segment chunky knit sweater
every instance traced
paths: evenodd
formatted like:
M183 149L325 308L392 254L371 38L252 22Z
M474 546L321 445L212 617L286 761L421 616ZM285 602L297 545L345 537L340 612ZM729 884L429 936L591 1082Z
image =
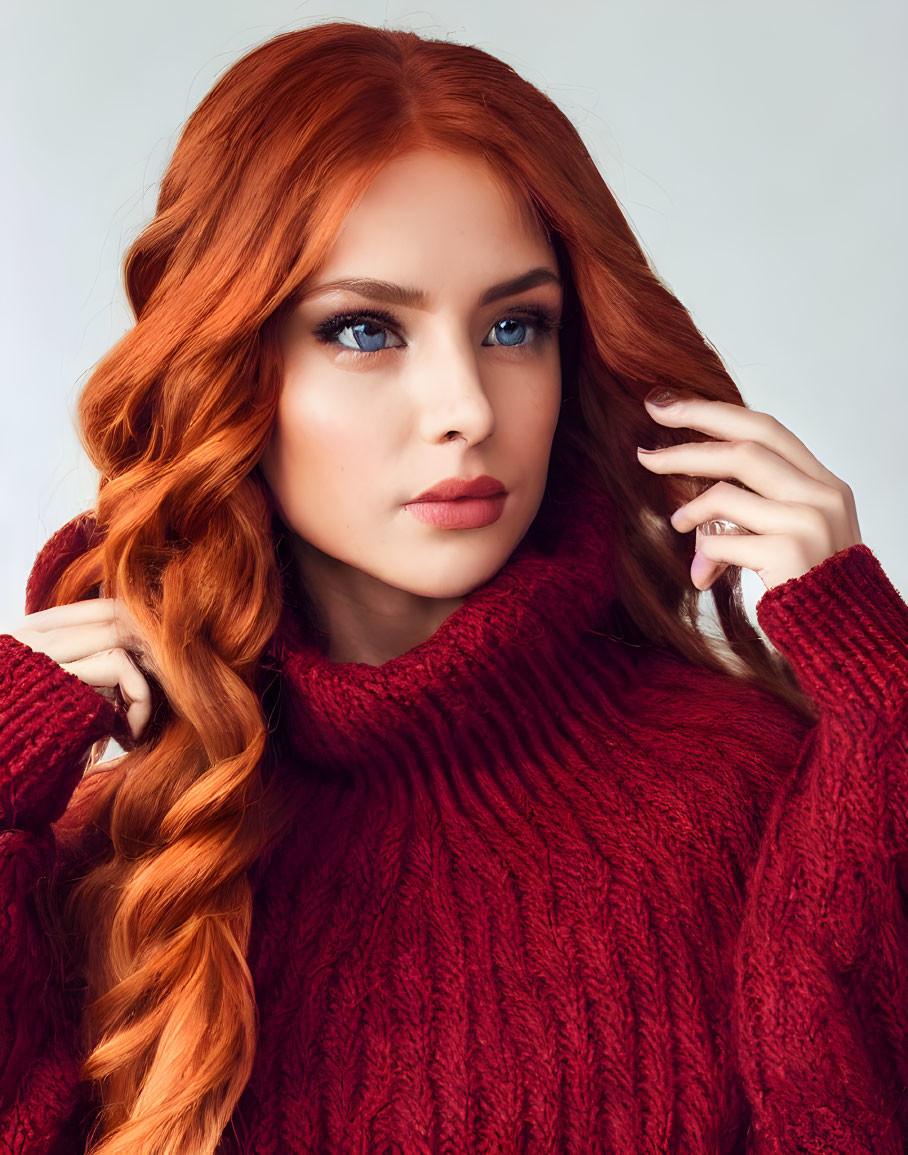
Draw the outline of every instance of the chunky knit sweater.
M279 672L281 772L305 778L305 803L287 835L253 867L254 916L249 956L262 1023L254 1070L217 1151L266 1155L306 1152L736 1153L807 1152L896 1155L908 1139L908 609L866 544L851 546L761 597L756 618L819 709L816 726L801 720L772 696L651 644L631 643L613 626L608 504L583 485L570 503L548 504L501 572L469 596L427 641L381 666L333 662L291 597L265 658ZM84 1151L86 1089L79 1085L73 980L36 919L34 891L41 877L71 878L80 864L67 858L64 810L99 770L82 777L88 744L115 728L111 703L51 660L4 634L0 643L0 1151L65 1153ZM80 518L50 539L31 572L27 609L85 530Z

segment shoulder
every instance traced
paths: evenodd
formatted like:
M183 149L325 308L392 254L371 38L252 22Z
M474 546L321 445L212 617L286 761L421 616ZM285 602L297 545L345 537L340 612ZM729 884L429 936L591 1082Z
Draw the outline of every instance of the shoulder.
M795 765L812 728L796 711L769 691L748 682L730 672L716 671L694 664L682 656L656 646L633 647L606 640L597 648L600 668L607 671L602 685L632 744L646 756L647 764L658 764L660 776L676 782L728 780L754 799L771 795Z
M26 585L26 613L31 614L41 608L48 591L70 562L87 551L98 539L98 530L94 511L89 511L78 515L58 529L44 544L33 563Z

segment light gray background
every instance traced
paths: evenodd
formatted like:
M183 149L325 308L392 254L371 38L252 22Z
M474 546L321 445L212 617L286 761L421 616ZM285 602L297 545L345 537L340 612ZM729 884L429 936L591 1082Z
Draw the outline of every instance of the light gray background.
M908 590L905 501L908 401L903 363L906 301L906 6L893 0L640 0L501 2L450 0L427 9L365 0L324 8L267 0L163 0L153 5L110 0L31 2L8 7L0 52L5 180L0 183L4 251L2 287L2 571L0 631L22 618L26 576L41 545L65 521L93 504L95 478L73 430L73 406L80 383L131 322L121 284L121 255L154 211L158 182L183 122L221 73L248 49L279 32L337 17L404 28L481 47L499 56L552 97L575 123L656 268L718 350L749 405L778 416L855 493L862 535L903 597ZM750 613L764 590L757 575L743 571Z

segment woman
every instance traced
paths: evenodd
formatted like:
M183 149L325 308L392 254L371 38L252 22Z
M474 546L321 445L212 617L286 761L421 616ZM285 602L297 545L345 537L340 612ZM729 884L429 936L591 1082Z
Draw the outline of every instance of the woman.
M770 415L748 411L717 356L648 265L575 130L555 105L501 62L471 47L337 22L276 37L232 66L190 118L161 186L157 215L128 252L125 278L137 323L98 366L79 400L81 435L100 476L97 506L48 541L29 578L26 618L0 639L4 934L1 1137L17 1152L513 1151L898 1152L908 1132L905 701L908 611L860 535L851 491ZM740 566L761 574L763 643L741 608ZM698 628L698 596L711 588L725 645ZM128 750L85 774L113 732Z

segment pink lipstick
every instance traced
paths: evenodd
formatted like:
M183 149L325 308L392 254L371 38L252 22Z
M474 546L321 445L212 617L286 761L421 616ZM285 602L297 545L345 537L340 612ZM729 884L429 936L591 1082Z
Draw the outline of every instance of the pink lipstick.
M486 474L472 480L449 478L428 489L410 502L405 504L405 508L419 521L442 528L470 529L484 527L498 520L503 511L508 492L500 481Z

